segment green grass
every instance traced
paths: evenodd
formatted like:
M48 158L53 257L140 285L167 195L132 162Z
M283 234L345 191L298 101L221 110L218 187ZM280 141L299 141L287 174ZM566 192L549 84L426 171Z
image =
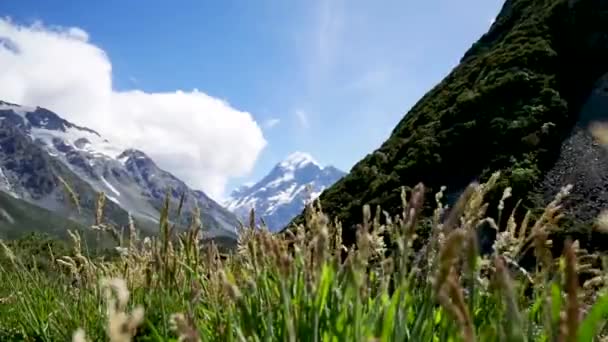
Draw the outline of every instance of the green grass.
M121 242L122 254L111 259L86 255L76 233L70 250L46 240L30 239L28 243L8 242L1 244L5 254L0 261L0 340L7 341L179 341L591 341L605 335L608 316L607 274L600 255L588 253L575 242L566 242L563 255L552 256L549 235L559 224L561 200L568 194L568 187L563 190L536 221L526 220L519 224L511 216L503 228L487 217L483 199L499 177L492 177L486 185L470 185L456 205L447 213L441 193L436 196L437 209L428 223L420 214L426 189L420 185L411 192L402 194L403 213L384 225L365 207L355 246L346 247L341 243L340 225L332 222L317 205L307 207L307 222L290 234L274 235L263 229L244 227L236 250L223 255L212 245L200 245L201 225L196 219L188 230L178 234L163 215L157 238L140 239L134 226L129 227L129 240ZM500 229L493 253L481 255L477 244L477 229L484 224ZM536 261L526 268L519 264L530 253ZM419 228L430 226L427 239L418 238ZM46 258L45 267L32 267ZM502 203L511 193L505 190Z

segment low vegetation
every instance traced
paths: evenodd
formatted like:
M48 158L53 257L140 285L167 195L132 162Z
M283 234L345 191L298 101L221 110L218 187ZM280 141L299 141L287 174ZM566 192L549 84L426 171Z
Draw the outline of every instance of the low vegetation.
M487 218L488 205L483 199L496 185L497 173L486 184L471 184L452 208L447 208L441 190L435 197L436 208L431 218L420 216L426 192L422 184L401 195L402 213L381 222L379 214L373 217L368 206L363 207L363 219L357 230L356 245L346 247L341 240L341 224L330 221L318 204L307 206L306 223L291 232L277 235L255 226L253 212L249 226L243 227L237 249L223 254L213 245L200 244L205 232L196 212L187 231L176 232L164 214L156 237L141 238L132 223L124 237L102 221L103 200L98 201L97 232L118 236L114 256L87 254L78 233L72 233L72 248L31 235L26 241L3 241L0 274L0 341L13 341L394 341L602 341L608 333L608 312L607 275L601 255L585 251L576 241L567 240L561 253L553 256L551 234L560 227L560 204L571 189L566 186L534 221L529 214L521 221L504 211L504 203L511 195L511 188L506 188L496 210L505 220ZM495 231L496 237L489 249L483 248L482 226ZM601 216L598 221L599 230L608 225Z
M344 240L350 243L356 240L356 224L362 220L362 205L380 206L392 215L399 213L401 185L413 186L420 181L426 185L431 195L444 185L451 191L458 191L474 180L486 182L494 171L501 170L504 179L500 181L512 187L514 196L523 199L522 208L541 209L548 197L536 202L534 192L544 194L546 189L536 189L559 154L562 142L577 121L580 109L598 79L608 71L605 61L608 56L608 3L596 0L507 0L489 30L466 52L458 65L410 109L382 145L355 165L350 173L324 192L320 197L324 210L329 216L337 218L344 224ZM293 220L297 224L304 223L304 214ZM554 194L558 189L549 189L548 193Z

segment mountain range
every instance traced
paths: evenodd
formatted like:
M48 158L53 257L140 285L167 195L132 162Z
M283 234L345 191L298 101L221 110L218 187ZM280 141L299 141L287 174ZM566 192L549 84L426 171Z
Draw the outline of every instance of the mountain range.
M50 110L39 107L31 107L0 101L0 201L3 205L0 217L0 236L17 236L20 232L42 230L65 236L65 226L85 226L93 223L98 195L102 191L107 199L104 209L105 218L110 222L119 225L126 225L130 214L140 229L150 233L157 231L158 222L167 195L171 204L170 219L179 224L188 224L188 215L177 216L177 208L183 196L182 213L187 213L199 208L208 239L236 240L239 221L246 221L252 208L271 231L276 231L283 227L304 208L306 202L317 197L321 192L346 174L332 166L322 167L307 153L295 152L279 163L260 181L250 186L243 186L233 191L228 201L221 205L201 191L190 188L183 181L157 165L150 157L140 150L119 148L94 130L69 122ZM78 197L77 206L71 196L70 191Z
M322 166L309 154L301 152L295 152L276 165L268 174L255 184L242 186L234 190L225 204L227 208L236 214L239 219L246 221L252 208L254 209L255 215L262 220L270 231L276 231L281 229L303 210L305 204L314 199L325 189L333 184L346 174L333 166Z
M105 216L111 223L126 225L130 213L140 228L151 232L155 230L167 194L173 209L170 218L177 223L186 223L187 218L178 218L175 211L183 195L182 212L187 213L199 207L202 221L208 238L236 239L238 223L237 217L201 191L192 189L175 176L161 168L143 152L135 149L121 150L93 130L67 121L51 111L40 107L27 107L0 101L0 190L7 194L7 201L25 202L72 221L89 224L93 222L96 201L99 192L106 193ZM78 196L79 207L71 200L66 185Z

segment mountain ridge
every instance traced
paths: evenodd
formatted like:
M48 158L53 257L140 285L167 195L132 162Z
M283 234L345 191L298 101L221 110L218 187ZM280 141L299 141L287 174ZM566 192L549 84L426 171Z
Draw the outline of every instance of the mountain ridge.
M307 202L317 197L324 189L332 184L346 173L330 165L323 167L308 153L297 151L290 154L271 169L269 173L257 182L249 186L244 185L237 188L231 193L230 197L225 203L228 209L232 211L243 220L247 219L249 212L253 208L257 217L262 219L270 231L277 231L302 210ZM310 187L311 192L307 194L307 187Z
M2 171L2 184L15 195L43 208L65 214L73 218L74 214L65 205L57 177L65 178L69 185L77 184L75 192L85 197L83 205L89 212L93 210L97 192L104 192L107 198L106 209L114 210L120 218L116 219L116 215L108 215L119 224L127 224L129 212L146 227L154 230L167 195L175 208L184 194L183 212L192 211L197 206L201 211L202 220L208 230L209 237L220 236L236 239L238 222L235 216L201 191L189 188L185 183L170 173L162 169L142 151L131 148L123 149L113 145L94 130L71 123L50 110L39 107L25 107L6 102L0 102L0 167ZM186 223L188 219L171 217L179 223Z

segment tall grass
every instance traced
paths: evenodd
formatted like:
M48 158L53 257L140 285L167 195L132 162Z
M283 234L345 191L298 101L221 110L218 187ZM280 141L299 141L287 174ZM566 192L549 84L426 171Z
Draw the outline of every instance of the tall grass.
M51 255L51 271L34 271L3 242L3 250L10 262L0 269L0 340L7 341L349 341L601 341L607 333L608 297L605 292L607 279L600 255L587 253L576 241L568 241L561 256L554 258L551 253L550 233L559 228L560 204L569 191L568 186L563 189L535 221L529 213L523 220L516 220L513 213L502 213L510 192L507 188L498 207L499 215L509 215L507 220L494 220L486 215L489 206L483 199L499 178L497 173L485 184L470 185L451 209L443 205L442 191L435 196L437 207L432 217L430 237L422 242L418 236L425 191L424 185L418 185L410 194L402 193L403 212L395 218L365 205L363 219L358 227L355 246L344 246L341 241L342 227L325 215L317 202L306 207L306 224L280 235L271 234L263 227L256 227L254 212L247 227L242 226L237 251L222 255L215 246L201 244L205 232L196 211L187 230L178 232L169 221L169 202L165 205L157 237L142 239L132 223L128 228L128 238L123 239L115 227L102 223L104 197L99 200L95 229L116 236L118 257L108 259L88 257L83 251L79 235L72 232L73 252L68 256ZM498 231L491 253L480 253L478 234L483 225ZM533 266L523 267L522 262L528 255L534 258Z

